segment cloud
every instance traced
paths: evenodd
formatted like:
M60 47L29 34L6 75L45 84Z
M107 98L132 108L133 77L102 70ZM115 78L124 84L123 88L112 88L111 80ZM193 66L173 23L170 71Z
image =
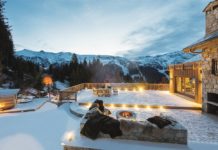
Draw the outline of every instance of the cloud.
M62 50L69 51L81 54L96 54L119 55L127 56L148 55L154 55L179 50L203 36L204 26L204 15L202 12L203 9L210 0L124 0L109 0L105 1L97 0L40 0L28 2L31 0L14 0L8 2L6 6L7 13L6 14L12 27L12 32L15 43L19 43L29 49L48 50L55 52Z
M205 3L199 3L202 5L196 5L196 1L188 1L174 1L171 5L167 5L163 6L161 10L155 10L157 14L153 14L153 17L156 18L156 22L151 25L145 22L144 26L133 31L128 34L123 41L123 43L129 45L131 48L128 50L119 52L125 56L150 55L154 55L161 54L169 52L182 50L186 46L187 46L196 40L204 36L204 15L201 11L203 6L205 6ZM195 8L192 7L195 5Z

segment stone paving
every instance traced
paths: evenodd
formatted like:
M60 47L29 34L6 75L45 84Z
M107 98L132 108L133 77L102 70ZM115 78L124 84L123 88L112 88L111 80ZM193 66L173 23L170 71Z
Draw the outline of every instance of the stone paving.
M188 132L188 142L207 143L218 143L218 116L207 114L197 110L175 110L147 109L122 108L109 108L112 112L112 114L115 118L117 110L131 110L137 112L137 120L142 121L152 116L157 115L161 113L171 116L178 120L183 126L187 128ZM91 90L84 90L78 94L78 102L91 102L97 99L102 99L106 103L111 103L140 104L156 105L155 104L161 105L184 106L199 106L199 104L188 101L183 98L173 95L166 91L153 91L135 92L123 91L119 92L118 96L106 97L94 97Z
M161 110L155 109L147 110L143 109L138 110L134 109L129 109L127 110L132 110L136 112L137 114L137 120L141 120L142 121L150 117L155 115L159 115L161 113L171 116L177 119L183 126L187 128L188 132L188 140L189 142L208 143L218 143L218 116L202 113L201 111L187 110ZM113 114L111 115L115 116L115 114L118 109L111 109Z

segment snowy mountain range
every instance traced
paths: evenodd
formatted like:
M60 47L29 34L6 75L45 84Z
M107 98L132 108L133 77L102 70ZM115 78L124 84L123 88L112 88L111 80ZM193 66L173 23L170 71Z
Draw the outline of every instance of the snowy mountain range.
M87 62L92 62L94 58L95 59L99 59L104 65L109 64L111 64L119 66L125 75L129 73L132 77L132 78L136 77L140 77L144 80L146 80L146 74L151 74L147 72L156 72L168 78L168 76L166 72L167 70L168 65L173 64L177 64L187 62L196 61L200 60L200 56L195 54L184 53L181 51L177 51L179 52L174 52L161 55L153 56L145 56L135 57L130 59L122 57L117 56L101 55L77 55L79 62L83 62L86 59ZM63 52L55 53L43 51L34 51L25 49L20 51L16 51L16 56L24 58L24 59L32 61L41 65L43 64L46 68L47 67L51 64L55 64L68 63L70 62L73 54L69 52Z

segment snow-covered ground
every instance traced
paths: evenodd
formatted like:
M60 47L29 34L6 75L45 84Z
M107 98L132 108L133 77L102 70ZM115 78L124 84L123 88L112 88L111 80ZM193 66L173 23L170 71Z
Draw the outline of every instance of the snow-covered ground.
M30 109L34 109L38 107L44 103L49 99L46 98L36 98L34 99L30 102L24 103L20 103L16 105L14 109L17 110Z
M110 97L100 97L93 95L92 90L83 90L78 93L78 98L77 96L78 102L92 102L96 100L96 99L100 99L104 101L104 103L115 104L134 104L153 105L173 106L192 107L199 107L200 105L196 103L189 101L183 98L176 95L172 94L167 91L157 91L147 90L140 92L142 91L119 91L118 95L113 95Z
M50 103L46 103L40 110L34 112L6 114L0 114L0 130L1 128L0 137L0 150L57 150L62 149L61 144L62 138L64 134L68 129L72 129L74 123L78 123L77 118L67 112L65 107L69 106L65 105L59 108L54 104Z
M165 110L153 109L148 110L142 109L127 109L130 110L135 111L137 115L137 120L143 121L150 117L154 116L155 115L160 115L161 113L165 115L168 115L173 117L185 127L188 129L188 140L189 142L206 143L217 143L218 145L218 117L210 114L202 113L201 111L191 110L168 110L170 109ZM121 109L112 109L113 116L115 116L116 111Z
M60 81L55 81L55 83L54 83L56 88L60 90L63 90L69 87L69 83L67 81L64 83Z
M94 141L80 135L79 130L80 126L79 126L81 119L71 114L69 110L70 104L66 103L59 107L54 104L47 102L42 108L36 111L32 112L21 113L5 114L0 114L0 150L15 150L13 149L22 150L59 150L63 149L61 143L72 145L81 146L90 146L92 147L99 146L105 149L147 149L151 150L166 149L179 150L177 149L190 150L188 149L197 150L202 150L206 149L211 150L216 150L218 147L218 117L211 115L207 114L203 114L199 111L181 110L163 110L163 111L156 109L147 110L141 109L134 109L138 115L137 119L143 120L150 116L155 115L160 113L160 112L169 114L178 119L188 130L188 138L189 142L187 146L154 143L134 141L121 140L105 139L98 139ZM114 115L118 109L111 109ZM71 135L72 141L67 141L69 135ZM88 109L84 107L83 109Z

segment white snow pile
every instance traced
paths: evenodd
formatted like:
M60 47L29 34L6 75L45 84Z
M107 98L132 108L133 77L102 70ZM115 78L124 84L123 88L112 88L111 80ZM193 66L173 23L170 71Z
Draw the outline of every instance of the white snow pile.
M66 80L64 83L60 81L55 81L54 85L55 83L55 88L61 90L63 90L69 87L69 84Z
M8 96L15 95L19 92L19 89L0 89L0 97Z

